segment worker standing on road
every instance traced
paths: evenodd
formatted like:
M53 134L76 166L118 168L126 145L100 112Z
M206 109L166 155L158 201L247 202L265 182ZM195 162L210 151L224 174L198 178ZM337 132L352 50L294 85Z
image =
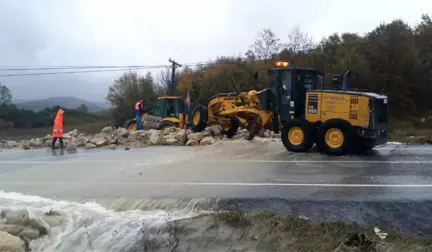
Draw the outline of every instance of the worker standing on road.
M63 141L64 134L63 133L63 119L64 111L60 108L58 111L56 116L54 120L53 130L52 139L52 149L55 149L55 144L57 140L59 138L60 146L63 150L64 146Z
M141 118L143 113L143 100L139 100L135 105L136 121L136 128L137 130L141 130L143 127Z

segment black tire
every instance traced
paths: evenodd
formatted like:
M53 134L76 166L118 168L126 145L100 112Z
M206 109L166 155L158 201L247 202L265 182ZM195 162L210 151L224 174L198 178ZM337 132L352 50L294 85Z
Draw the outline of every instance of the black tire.
M282 136L281 134L282 141L286 149L293 152L307 152L313 146L315 138L315 131L313 125L308 122L308 121L295 118L288 122L283 125L282 130ZM298 128L302 131L303 135L303 140L299 143L293 143L289 138L290 129Z
M157 130L163 130L164 128L175 127L177 126L173 123L169 121L163 121L161 122L160 122L157 128Z
M228 130L223 129L222 132L224 134L229 138L231 138L235 135L238 130L239 126L239 121L237 117L235 116L231 116L230 119L230 126Z
M352 126L347 122L343 120L339 119L331 119L322 124L318 130L317 135L317 146L319 151L325 153L329 155L344 155L351 151L352 149L354 137L354 131ZM339 147L333 147L329 145L326 141L326 133L332 129L336 129L343 133L343 141Z
M272 125L274 133L279 134L280 131L279 126L278 114L276 113L273 115L272 122L273 125Z
M206 106L202 105L198 105L192 110L190 125L193 132L200 132L204 130L206 128L208 120L208 111ZM198 121L194 121L194 120L196 113L199 113L199 119Z
M126 122L123 127L129 130L136 130L136 119L132 119L127 121ZM132 126L133 125L135 126Z

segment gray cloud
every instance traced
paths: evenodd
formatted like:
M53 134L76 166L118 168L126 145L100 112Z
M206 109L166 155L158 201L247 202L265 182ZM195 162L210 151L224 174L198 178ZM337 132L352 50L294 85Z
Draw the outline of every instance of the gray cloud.
M169 56L183 63L209 60L221 55L237 55L245 52L259 30L263 28L271 28L282 40L286 40L289 30L297 24L317 41L322 37L334 32L343 32L347 31L363 33L371 30L381 22L388 22L395 18L403 18L412 25L419 20L423 11L432 9L432 2L427 0L402 3L387 0L355 2L350 3L340 0L312 0L305 2L278 0L267 1L241 0L200 1L196 0L177 1L173 0L146 1L138 0L112 1L82 0L66 1L44 0L0 1L0 67L10 66L85 65L150 65L167 64ZM119 72L66 75L15 77L0 77L0 81L8 86L16 99L28 99L69 95L96 100L102 100L106 94L107 89Z

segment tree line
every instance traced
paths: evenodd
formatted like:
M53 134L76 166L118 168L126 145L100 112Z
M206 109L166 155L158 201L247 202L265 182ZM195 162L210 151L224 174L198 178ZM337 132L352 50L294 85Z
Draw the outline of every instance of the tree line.
M302 32L298 26L294 26L288 33L284 42L270 29L264 29L258 32L257 36L243 55L237 56L219 57L214 61L194 66L187 66L177 73L177 93L184 96L188 90L194 103L206 103L208 98L217 93L226 92L234 92L230 79L234 76L240 90L245 91L266 88L266 81L265 69L274 66L275 61L279 60L288 61L291 66L318 68L325 76L325 82L329 88L332 73L342 73L349 69L354 73L349 87L389 95L389 114L401 116L418 116L432 109L432 44L432 21L428 15L423 15L417 25L411 26L404 21L399 19L378 25L375 29L362 35L355 33L335 33L315 43L307 33ZM124 120L134 116L133 107L135 102L141 98L145 100L145 108L150 109L158 95L163 95L170 77L170 70L165 70L156 82L149 72L144 78L132 72L124 73L109 89L107 98L113 107L112 114L117 119ZM253 76L254 72L259 72L261 81L254 81Z
M0 129L21 128L28 128L49 127L53 125L53 121L60 106L48 107L40 111L35 112L30 110L20 109L14 104L12 102L12 96L10 90L5 86L0 83ZM103 115L97 115L89 113L86 105L82 104L75 109L71 109L61 108L65 111L64 124L76 124L93 122L107 117Z

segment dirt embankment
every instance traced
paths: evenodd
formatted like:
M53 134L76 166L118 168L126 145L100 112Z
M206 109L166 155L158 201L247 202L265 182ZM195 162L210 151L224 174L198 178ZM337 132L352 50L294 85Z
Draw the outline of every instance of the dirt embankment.
M163 245L151 239L144 232L136 251L164 251L171 249L171 251L274 251L297 252L379 252L408 251L432 251L432 238L416 237L409 237L395 233L380 231L369 228L364 228L355 223L347 224L340 222L334 222L322 223L309 221L306 217L300 216L275 214L270 212L249 215L242 212L220 212L222 213L205 214L191 219L174 221L167 226L168 238L167 243ZM142 247L138 248L141 243Z

